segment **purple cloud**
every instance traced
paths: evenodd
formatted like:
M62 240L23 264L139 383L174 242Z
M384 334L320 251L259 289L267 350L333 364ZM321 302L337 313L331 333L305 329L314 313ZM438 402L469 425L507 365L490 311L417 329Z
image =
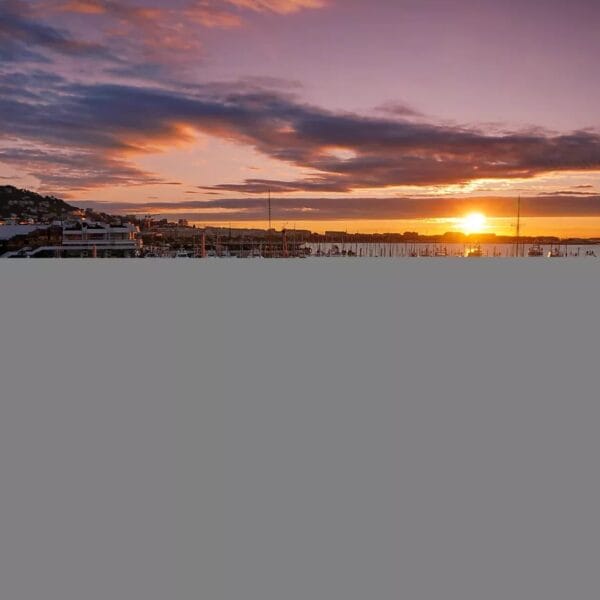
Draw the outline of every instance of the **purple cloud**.
M289 94L276 91L237 90L235 85L197 85L185 92L171 89L110 84L77 84L59 80L49 82L32 75L28 83L0 98L0 134L14 143L5 145L1 160L10 164L17 162L44 183L82 188L123 181L130 184L158 181L132 165L131 156L145 152L159 144L180 142L190 129L250 146L267 156L312 171L315 175L297 180L252 179L234 184L225 183L209 188L214 190L264 193L268 187L276 191L337 192L398 186L423 186L461 184L480 179L528 178L557 171L596 171L600 169L600 134L594 131L578 131L561 135L521 132L498 135L476 129L334 112L302 103ZM48 170L54 152L57 165L75 161L78 169L59 169L59 177ZM32 155L29 166L21 150L26 143L45 150ZM45 91L41 100L23 97L26 92L39 93L43 83ZM0 77L0 85L12 79L6 75Z
M373 219L396 220L449 218L476 210L483 210L489 217L514 217L516 208L515 199L499 197L465 198L418 198L408 197L386 198L367 197L359 198L281 198L273 197L272 210L278 221L294 221L369 220ZM157 214L206 222L230 221L237 222L265 220L266 206L264 198L238 198L197 201L129 203L125 202L79 202L83 206L123 214ZM527 217L600 217L600 195L584 198L554 194L541 197L522 197L522 216Z

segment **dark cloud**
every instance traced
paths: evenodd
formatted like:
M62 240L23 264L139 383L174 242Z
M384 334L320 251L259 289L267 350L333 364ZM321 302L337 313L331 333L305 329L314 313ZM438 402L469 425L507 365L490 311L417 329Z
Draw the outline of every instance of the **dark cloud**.
M449 218L472 211L484 211L489 217L514 217L516 210L515 198L499 197L467 198L424 198L402 197L393 198L353 197L347 198L272 198L272 213L278 221L296 221L365 220L374 219L391 220L400 219ZM143 204L111 202L107 203L83 202L78 203L85 207L100 207L104 210L119 213L156 214L183 217L199 221L211 222L228 220L233 222L256 221L264 220L266 215L266 203L264 198L227 199L169 202L148 202ZM555 195L542 197L526 197L522 199L522 216L527 217L551 216L558 217L600 217L600 195L585 198Z
M75 38L67 31L44 23L33 18L29 4L20 0L5 0L0 6L0 58L5 62L49 62L48 53L70 56L78 59L87 58L99 59L120 62L106 47Z
M375 111L393 116L405 118L421 118L425 116L424 114L413 107L407 104L399 102L387 102L377 107Z
M77 151L62 151L57 148L49 150L26 147L20 148L0 149L0 162L19 168L36 176L40 181L45 189L59 191L63 193L108 185L121 185L130 186L134 185L165 184L163 180L139 169L125 161L105 155L88 153Z
M587 192L568 190L560 190L553 193L552 195L565 196L595 196L598 194L595 192ZM550 195L546 192L541 192L537 195L544 196Z
M2 160L12 165L17 161L45 184L55 182L80 188L124 182L128 184L158 182L156 178L131 164L133 156L190 139L190 131L201 132L249 146L270 157L310 171L311 175L297 180L250 179L211 187L212 191L263 193L269 188L276 192L343 192L399 186L423 186L461 184L484 178L495 179L528 178L556 171L600 171L600 133L586 130L561 135L519 132L497 135L473 128L337 113L301 103L288 93L260 89L254 84L211 84L183 87L179 90L156 87L109 84L81 84L31 74L19 84L18 75L3 74L0 83L7 91L0 99L0 135L6 139ZM26 144L45 149L43 161L34 153L27 165L27 154L19 151ZM56 172L49 169L55 154Z

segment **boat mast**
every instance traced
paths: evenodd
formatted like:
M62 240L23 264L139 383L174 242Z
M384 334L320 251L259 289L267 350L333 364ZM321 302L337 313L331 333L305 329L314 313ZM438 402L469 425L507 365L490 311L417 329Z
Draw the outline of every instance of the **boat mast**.
M269 187L268 190L268 213L269 231L271 231L272 227L272 222L271 201L271 191Z
M518 257L520 254L520 230L521 208L521 197L519 194L518 201L517 214L516 237L516 256Z

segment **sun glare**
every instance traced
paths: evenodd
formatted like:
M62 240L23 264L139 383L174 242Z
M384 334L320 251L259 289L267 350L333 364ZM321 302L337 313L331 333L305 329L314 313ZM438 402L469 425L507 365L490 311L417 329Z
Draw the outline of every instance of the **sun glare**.
M465 216L461 221L462 229L464 233L469 234L481 233L486 230L487 224L487 220L484 214L477 212L473 212Z

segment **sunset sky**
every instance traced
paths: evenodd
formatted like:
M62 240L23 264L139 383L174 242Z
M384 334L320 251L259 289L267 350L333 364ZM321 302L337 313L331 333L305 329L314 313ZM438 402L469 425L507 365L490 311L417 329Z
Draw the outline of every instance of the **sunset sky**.
M600 236L600 1L589 0L0 0L0 182L58 195L80 206L101 207L104 211L164 214L201 223L265 226L267 189L271 188L275 225L319 230L440 232L460 229L466 215L475 211L487 215L485 230L508 234L514 230L517 196L523 196L523 233Z

